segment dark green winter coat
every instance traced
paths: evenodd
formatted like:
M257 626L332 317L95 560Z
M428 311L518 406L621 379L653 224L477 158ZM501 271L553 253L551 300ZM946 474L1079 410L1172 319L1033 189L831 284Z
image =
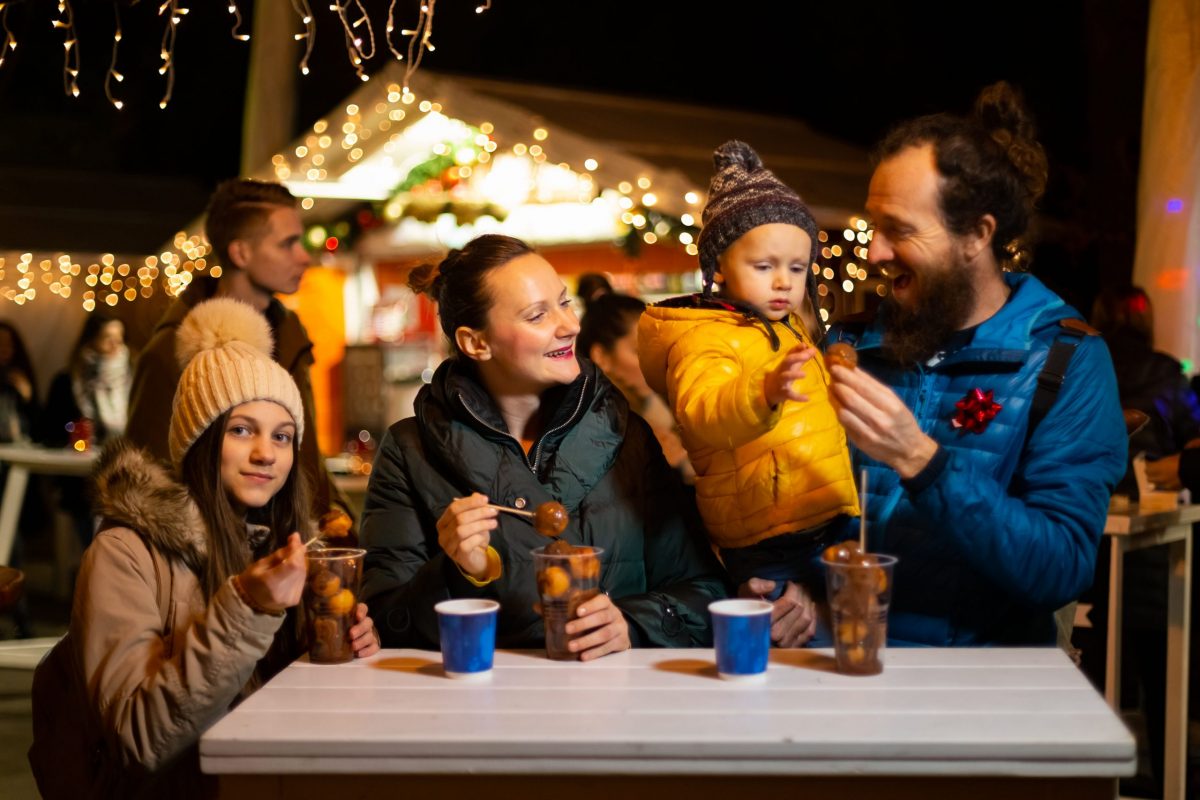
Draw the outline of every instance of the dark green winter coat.
M601 585L627 617L633 646L707 646L712 643L708 602L727 596L724 575L709 548L692 498L665 460L648 424L630 411L624 398L589 361L581 360L581 374L572 384L548 390L541 399L547 430L526 455L507 429L492 399L476 378L473 364L447 360L417 396L414 416L391 426L375 459L360 533L367 552L363 594L386 647L438 647L436 603L449 598L486 597L501 602L497 644L502 647L541 647L544 641L542 621L533 608L537 598L531 549L546 543L526 518L502 513L490 541L502 558L502 577L480 589L470 584L438 545L436 523L452 500L480 491L495 503L532 509L554 499L565 505L571 520L563 536L568 542L603 547Z

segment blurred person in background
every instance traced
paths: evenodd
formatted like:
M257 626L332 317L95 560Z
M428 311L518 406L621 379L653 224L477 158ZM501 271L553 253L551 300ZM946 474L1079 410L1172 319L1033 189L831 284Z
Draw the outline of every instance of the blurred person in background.
M694 482L695 475L680 437L677 423L666 401L649 387L643 375L638 356L638 322L646 306L639 298L609 292L591 300L580 323L581 329L577 339L577 351L594 362L626 398L631 408L648 422L669 464L678 469L687 483Z
M49 447L63 448L74 442L83 442L83 446L99 445L123 435L127 424L129 395L132 382L132 361L124 340L124 323L100 310L88 315L65 369L57 374L51 383L45 407L39 419L37 441ZM85 480L79 477L55 476L50 479L51 505L70 515L81 545L84 549L91 542L94 525Z
M585 313L598 298L615 293L608 277L600 273L585 273L579 276L577 284L577 296L581 302Z
M1159 490L1174 491L1189 487L1194 497L1200 495L1200 403L1177 359L1154 348L1154 314L1149 295L1139 286L1129 285L1103 291L1094 302L1091 324L1102 333L1113 360L1122 408L1138 410L1149 419L1130 439L1129 455L1145 455L1147 480ZM1125 554L1122 655L1124 698L1141 698L1150 757L1150 786L1123 786L1123 793L1162 793L1166 689L1165 685L1168 606L1168 561L1165 547L1148 547ZM1091 615L1098 630L1106 630L1108 558L1100 558L1097 564L1097 578L1085 599L1093 604ZM1099 647L1085 648L1085 668L1100 686L1103 652ZM1137 484L1131 466L1117 490L1135 495ZM1192 605L1196 608L1196 592L1192 591Z
M34 371L21 335L11 323L0 321L0 444L27 441L31 436L38 412Z
M49 447L67 445L73 426L81 420L89 420L92 443L100 444L124 434L128 418L128 406L133 373L130 353L124 342L124 325L120 320L98 311L88 316L70 358L67 369L55 376L50 388L41 426L42 431L38 438Z

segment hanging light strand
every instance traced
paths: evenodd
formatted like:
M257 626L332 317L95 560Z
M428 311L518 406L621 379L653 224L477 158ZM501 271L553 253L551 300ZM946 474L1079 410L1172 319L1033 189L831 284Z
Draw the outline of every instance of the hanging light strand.
M435 48L431 40L436 0L423 0L420 6L420 13L416 29L401 31L405 35L410 36L407 53L408 57L403 82L404 93L409 93L409 81L420 65L423 55L426 51L433 52ZM414 57L414 47L416 52Z
M311 56L315 42L316 25L308 0L292 0L293 7L305 28L305 32L301 34L295 34L295 40L304 40L306 44L305 52L299 64L299 70L304 75L308 75L310 71L308 66L308 62Z
M372 59L375 54L375 45L373 29L368 13L360 0L347 0L344 6L340 0L334 0L330 7L338 16L344 31L348 55L358 77L364 82L370 79L363 67L363 62ZM347 11L356 9L360 16L352 23L348 20ZM365 36L358 29L365 25Z
M175 72L174 53L177 34L177 28L183 16L188 13L188 9L179 7L178 0L166 0L160 6L158 14L162 16L167 14L167 24L164 31L160 53L160 57L164 63L159 69L159 73L166 76L166 85L164 94L159 104L161 109L165 109L169 102L173 92Z
M392 39L392 34L395 30L394 21L394 13L397 0L391 0L389 6L384 39L389 49L397 61L402 61L406 58L394 45Z
M8 26L8 16L11 6L7 3L0 3L0 28L2 28L5 35L3 45L0 45L0 67L2 67L7 54L16 49L17 45L17 41Z
M116 70L119 48L122 37L122 29L118 2L114 2L113 6L115 22L114 39L110 66L105 79L104 88L107 99L120 111L123 107L123 101L115 97L112 85L113 79L121 83L124 79L124 75Z
M475 11L477 14L481 14L486 11L490 9L492 4L492 0L485 0L482 4L476 7Z
M60 18L52 21L52 27L63 30L64 36L64 64L63 71L64 93L71 97L79 97L80 93L77 81L80 67L79 49L75 28L74 13L69 0L60 0L57 5Z
M247 42L251 39L249 34L239 32L243 23L243 19L239 8L238 8L236 0L228 0L227 12L234 17L234 23L231 32L232 38L238 41Z

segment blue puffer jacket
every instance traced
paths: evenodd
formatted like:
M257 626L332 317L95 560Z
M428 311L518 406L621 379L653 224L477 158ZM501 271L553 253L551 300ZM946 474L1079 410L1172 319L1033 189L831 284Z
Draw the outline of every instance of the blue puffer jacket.
M1103 341L1098 336L1081 336L1054 405L1030 436L1027 421L1039 374L1054 340L1065 333L1059 321L1080 316L1035 278L1024 274L1005 274L1012 293L1002 309L976 329L972 342L932 367L903 369L882 357L879 322L862 330L835 327L829 341L849 341L858 348L860 366L891 387L914 413L923 431L938 441L948 457L931 482L919 487L902 483L895 471L853 449L855 466L869 469L868 521L870 550L899 556L889 623L889 639L897 644L952 645L1053 644L1055 636L1052 611L1073 600L1090 585L1111 491L1126 469L1126 438L1112 363ZM974 389L992 390L1002 409L981 434L952 427L956 403Z

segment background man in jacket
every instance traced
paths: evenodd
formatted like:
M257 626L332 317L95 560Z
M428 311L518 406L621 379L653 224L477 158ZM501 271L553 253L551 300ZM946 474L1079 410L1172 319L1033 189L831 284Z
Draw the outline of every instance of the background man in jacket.
M169 461L168 432L173 397L182 372L175 356L176 330L191 309L203 301L220 295L235 298L258 309L270 324L276 345L274 359L289 372L300 390L303 401L306 429L316 431L310 369L313 362L312 343L298 316L279 302L274 295L295 293L312 259L302 243L303 229L296 200L282 184L244 179L231 179L217 186L206 211L205 234L213 249L213 260L223 268L218 277L200 277L170 305L137 361L131 391L127 437L162 460ZM332 490L314 434L301 444L300 460L313 490L314 516L318 517L330 509Z
M1009 272L1047 176L1046 161L1020 101L1006 84L985 88L970 118L939 114L904 123L881 143L866 205L875 225L868 256L891 279L891 292L871 325L836 327L830 341L852 341L859 350L859 370L833 366L834 390L857 465L869 471L868 521L870 549L899 556L888 634L895 642L933 645L1052 644L1055 638L1053 610L1071 601L1091 583L1110 493L1125 469L1126 440L1112 364L1103 343L1064 302L1031 275Z

